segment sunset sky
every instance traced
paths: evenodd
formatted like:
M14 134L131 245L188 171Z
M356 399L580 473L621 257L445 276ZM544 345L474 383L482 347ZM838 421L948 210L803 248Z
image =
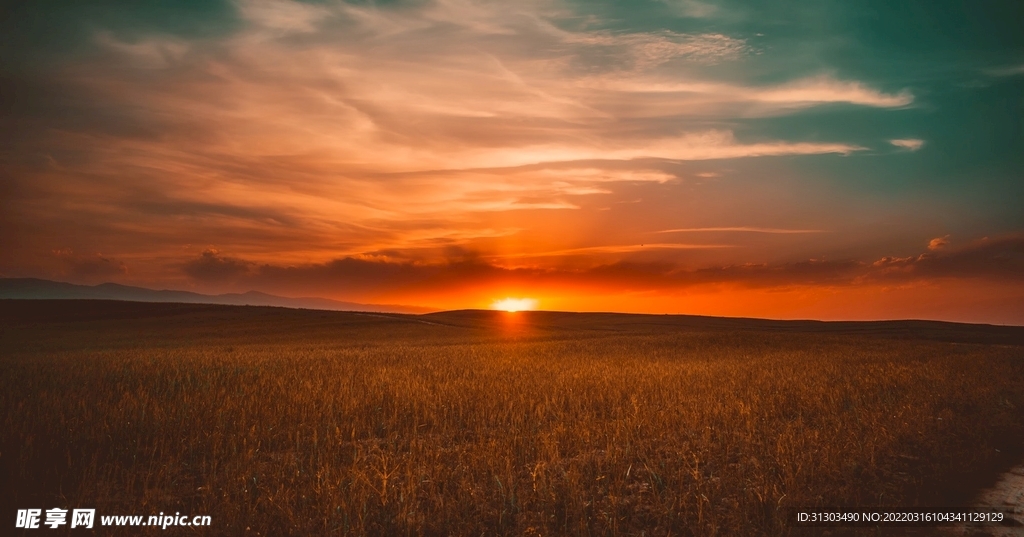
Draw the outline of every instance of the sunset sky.
M597 0L238 1L80 2L9 2L0 18L0 275L94 284L104 282L211 293L248 291L449 309L487 307L500 298L524 299L543 309L831 319L923 318L1024 325L1024 2L1009 1L803 1Z

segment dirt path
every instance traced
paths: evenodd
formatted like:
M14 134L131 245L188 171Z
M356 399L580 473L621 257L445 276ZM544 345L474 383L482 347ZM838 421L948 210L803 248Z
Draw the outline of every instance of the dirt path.
M986 537L1024 537L1024 464L1012 469L1001 477L995 486L982 492L975 501L974 509L978 511L998 511L1004 513L1005 521L1003 525L988 524L983 526L970 524L960 526L950 527L946 535L955 536Z

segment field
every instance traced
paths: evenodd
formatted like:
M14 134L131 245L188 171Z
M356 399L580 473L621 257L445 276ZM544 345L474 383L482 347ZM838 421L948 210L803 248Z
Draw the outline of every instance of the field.
M86 301L7 301L0 301L0 492L6 529L18 508L95 508L99 514L154 515L161 512L211 516L211 528L167 528L168 535L780 535L793 534L792 507L963 506L1000 472L1024 457L1024 329L917 322L869 323L776 322L671 316L470 311L417 316L328 312L274 308ZM154 533L155 529L121 528L124 534ZM98 528L95 535L118 535L117 528ZM44 528L25 533L60 534Z

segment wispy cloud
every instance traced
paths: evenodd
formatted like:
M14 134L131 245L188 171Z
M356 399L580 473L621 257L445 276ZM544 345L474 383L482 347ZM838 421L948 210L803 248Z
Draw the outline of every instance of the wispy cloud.
M484 256L491 259L513 258L522 259L534 259L575 256L589 254L616 254L657 251L662 250L696 250L732 248L736 245L724 244L674 243L641 243L643 244L613 245L586 247L534 252L524 252L513 254L503 254Z
M326 7L293 1L269 0L237 0L235 3L242 17L261 30L269 30L282 33L305 33L314 32L317 28L317 23L331 15L331 10Z
M658 0L671 8L678 14L684 17L701 18L706 18L714 15L719 12L719 8L713 4L697 1L699 0Z
M946 248L950 245L949 235L945 235L947 236L934 238L930 240L928 246L928 250L934 251L939 250Z
M616 33L606 32L564 33L564 43L598 48L598 51L580 50L579 54L601 52L604 57L619 55L626 60L625 65L618 66L638 71L645 71L670 61L679 59L707 64L713 64L737 59L750 52L745 41L720 34L684 34L668 31L649 33Z
M1018 234L995 238L983 238L958 248L949 247L944 238L932 240L929 245L929 251L915 256L898 257L892 256L880 259L871 264L872 270L865 277L879 279L960 278L985 278L1020 281L1024 278L1024 236Z
M66 229L75 250L114 252L103 259L130 259L133 270L149 258L151 273L179 265L182 244L198 244L183 274L196 281L255 278L265 265L276 268L321 266L348 259L427 264L443 260L452 247L474 250L487 259L584 257L605 265L658 254L674 261L687 252L740 249L733 244L631 243L631 239L655 232L715 232L790 235L820 233L818 229L786 229L784 218L756 218L764 227L665 228L678 224L679 207L709 194L687 190L697 183L727 183L715 161L774 157L851 156L866 151L861 142L830 134L787 135L786 129L756 131L749 120L795 114L824 105L894 109L912 105L911 90L848 77L827 68L793 70L790 76L767 76L757 62L761 51L725 27L643 31L582 12L582 6L554 0L515 2L437 0L409 3L310 3L285 0L237 0L238 27L196 39L159 31L118 32L101 24L90 26L92 49L18 86L19 105L4 125L12 140L4 148L5 168L13 175L8 203L41 242ZM700 19L721 15L727 8L693 0L665 1L685 17ZM918 150L921 140L892 140L898 148ZM717 193L713 203L728 207L738 197ZM780 171L756 176L764 183L786 175ZM47 244L38 248L51 263L49 251L65 244Z
M778 234L796 234L819 233L825 232L824 230L808 229L791 229L775 228L753 227L701 227L697 228L680 228L660 230L654 233L680 233L685 232L689 233L698 232L732 232L755 233Z
M925 142L919 139L893 139L888 142L897 147L911 151L916 151L923 147Z
M287 266L255 263L208 250L184 266L183 270L198 281L218 282L230 277L242 287L272 289L284 293L307 294L316 289L344 294L363 289L382 290L399 288L407 292L430 293L440 285L454 286L454 293L475 289L492 289L504 282L515 282L529 289L569 289L583 287L661 291L725 284L746 288L814 288L822 286L849 288L866 285L899 284L917 282L930 283L955 280L993 279L1024 284L1024 240L1019 236L1007 236L996 239L981 239L961 248L902 257L884 257L873 262L850 259L830 260L810 259L787 262L728 264L691 268L664 262L619 262L579 268L537 267L508 267L489 262L487 257L456 249L454 257L438 262L427 263L411 261L393 262L370 259L343 258L325 263ZM651 247L695 249L730 247L726 245L659 244ZM638 245L608 246L610 250L634 251ZM556 256L594 249L577 249L572 252L546 252Z
M609 74L583 79L579 82L583 86L606 92L600 98L613 102L630 98L647 100L651 105L637 109L639 113L653 115L657 112L698 116L729 116L752 117L779 115L819 105L838 103L881 108L899 108L913 104L914 98L909 89L887 94L858 81L840 80L830 76L811 77L773 86L746 86L709 80L676 80L664 77L644 76L621 76Z
M62 249L53 251L53 255L57 258L61 267L60 276L80 281L95 283L107 281L127 274L128 268L124 262L99 253L89 254L80 254L67 247Z
M845 81L826 76L822 76L797 81L750 94L754 99L765 102L784 103L795 106L819 103L836 102L843 102L868 106L889 108L907 106L913 102L913 95L906 89L894 94L888 94L869 87L858 81Z
M1015 65L997 68L989 69L985 71L988 75L999 77L1007 77L1016 76L1024 74L1024 63L1019 65Z

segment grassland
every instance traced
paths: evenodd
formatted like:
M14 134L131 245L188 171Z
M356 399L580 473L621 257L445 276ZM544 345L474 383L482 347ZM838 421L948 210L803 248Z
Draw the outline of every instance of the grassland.
M420 316L378 315L242 307L74 301L0 301L0 505L12 523L15 508L95 507L99 514L183 513L212 516L211 535L781 535L791 534L791 507L963 505L976 490L1022 456L1024 417L1024 332L1020 329L924 323L781 323L677 317L538 313L458 312Z

